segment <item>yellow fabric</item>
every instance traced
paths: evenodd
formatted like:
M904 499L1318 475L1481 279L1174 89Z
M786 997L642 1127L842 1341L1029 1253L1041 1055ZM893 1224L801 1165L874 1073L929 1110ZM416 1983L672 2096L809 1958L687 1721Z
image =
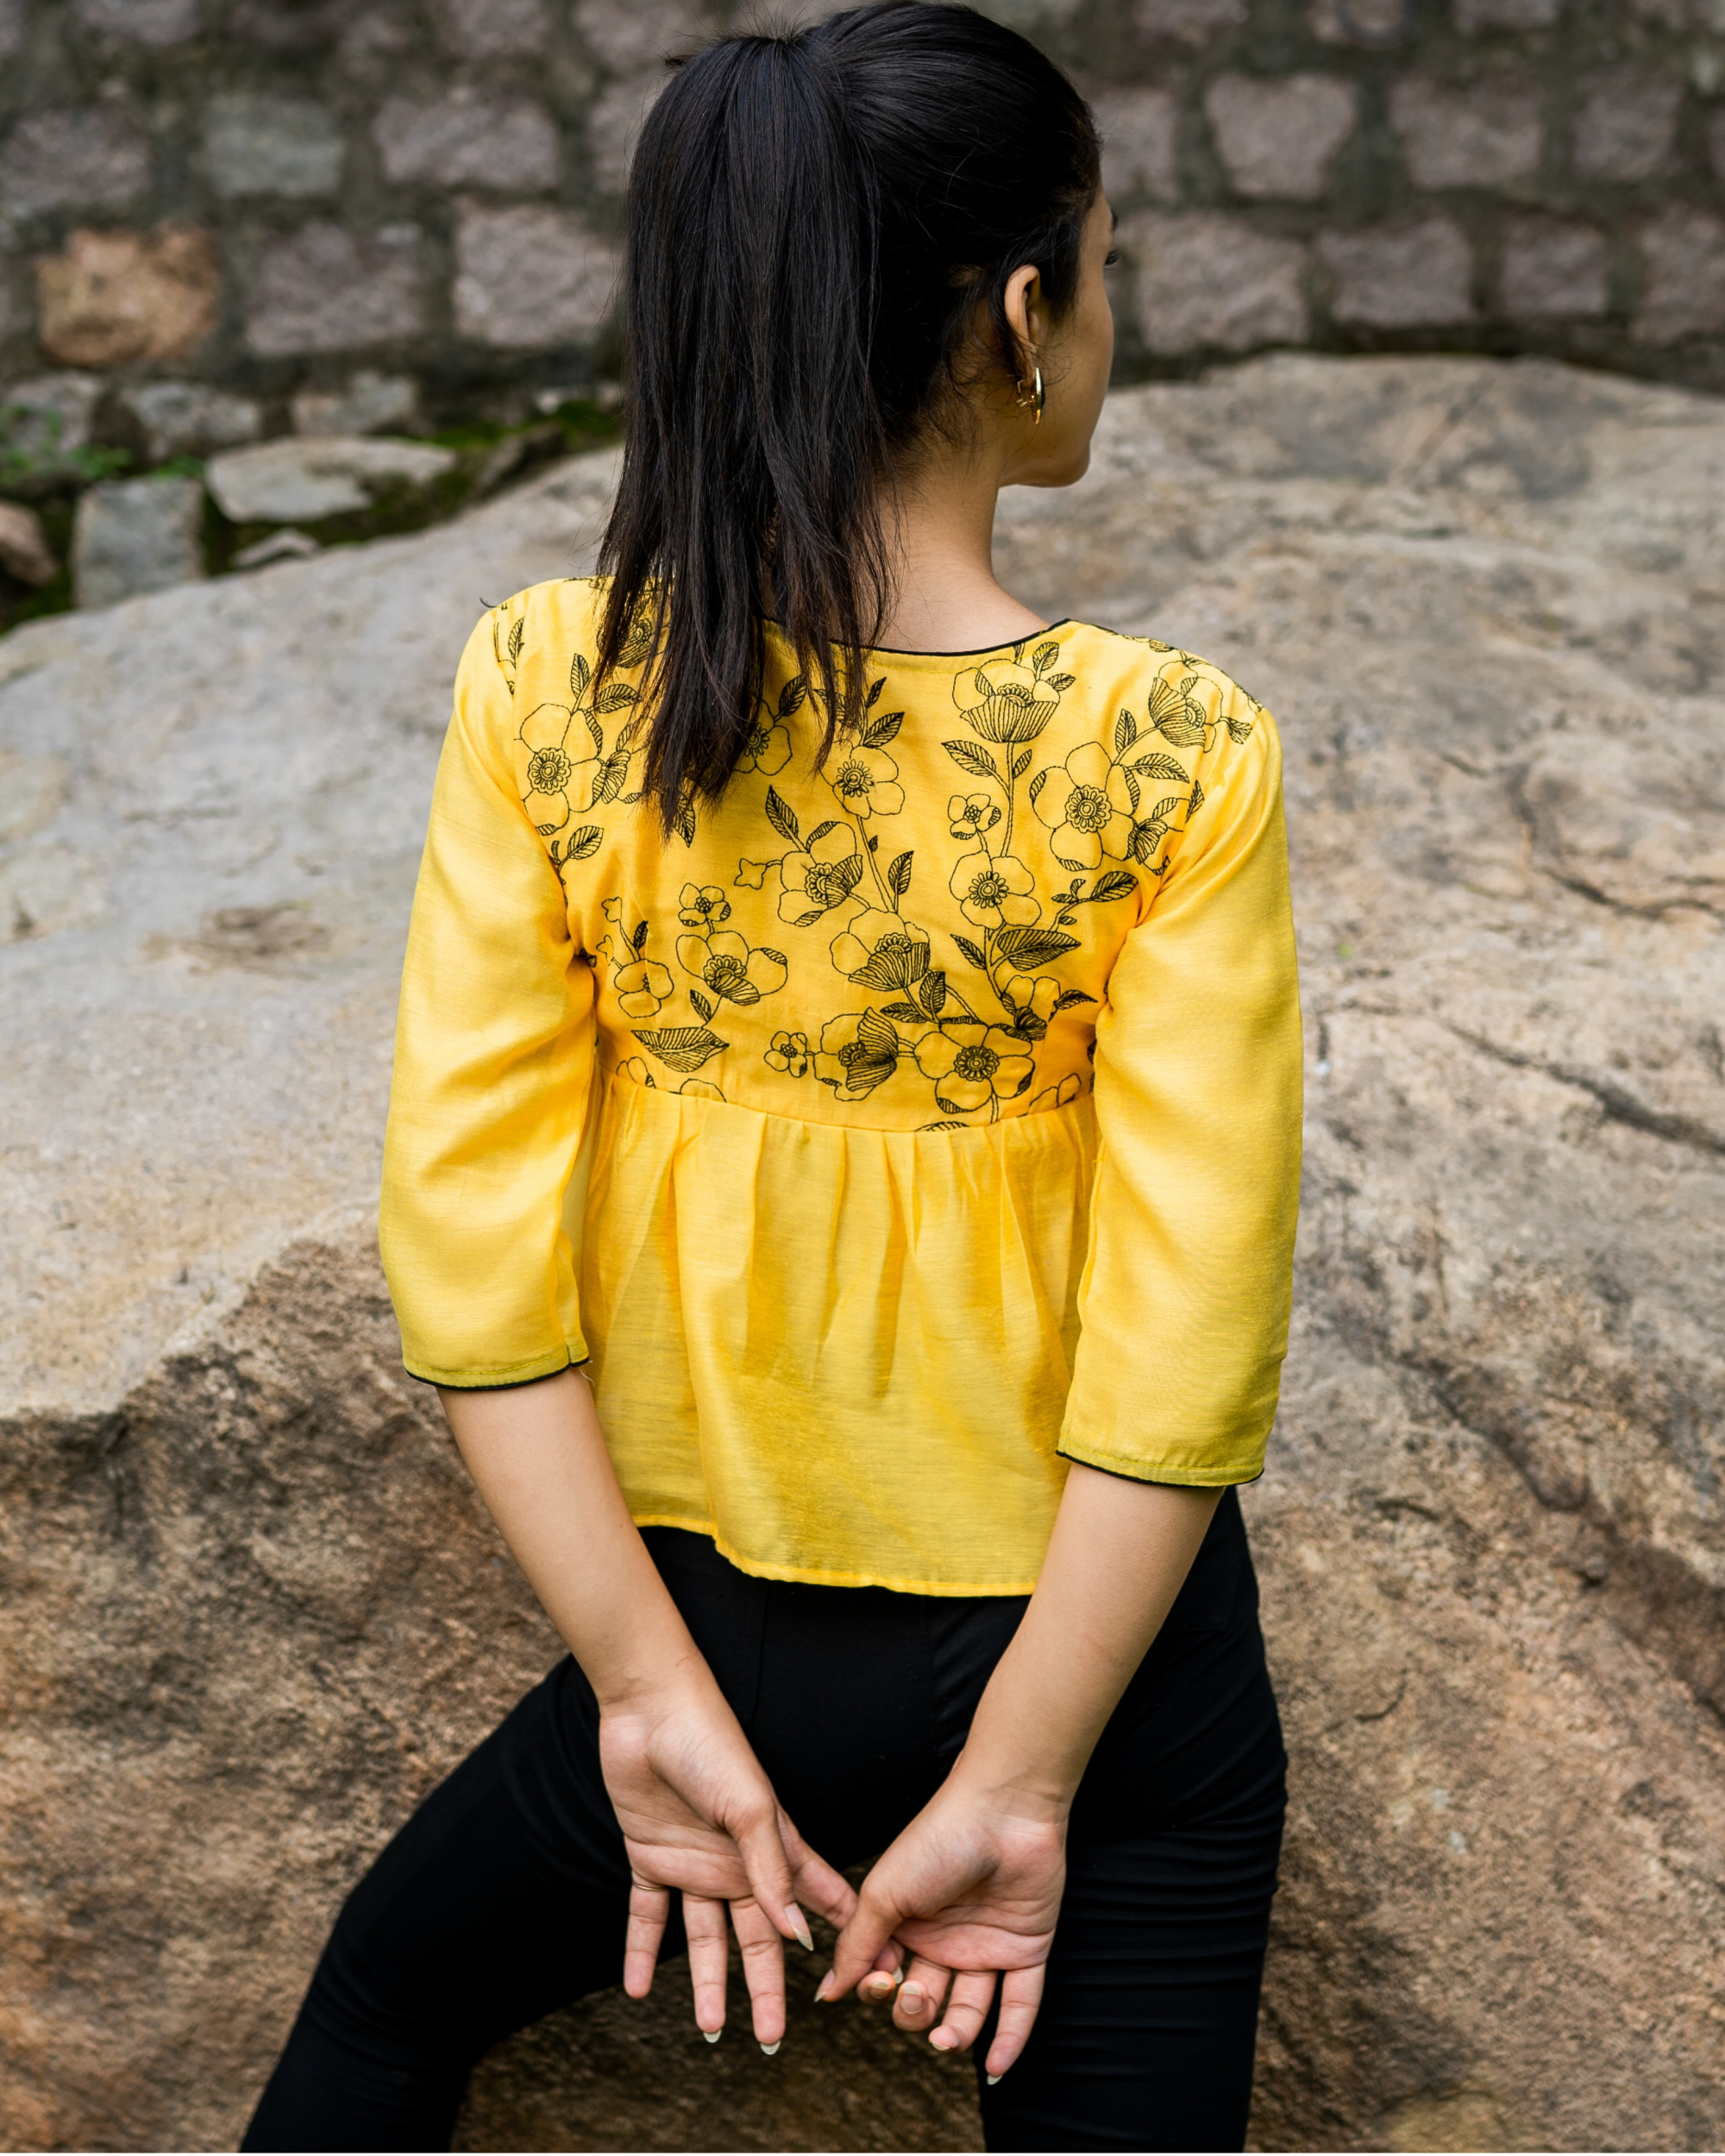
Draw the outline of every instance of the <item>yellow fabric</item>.
M596 693L592 666L602 586L573 579L522 592L480 624L461 663L409 939L385 1171L382 1244L411 1372L456 1387L519 1382L589 1357L603 1425L634 1517L706 1532L743 1570L772 1576L958 1595L1028 1591L1039 1567L1069 1458L1142 1479L1215 1486L1260 1472L1286 1339L1299 1149L1300 1033L1276 730L1266 712L1222 674L1190 655L1072 621L991 655L873 654L863 735L813 773L819 719L777 636L755 735L721 802L688 806L668 839L637 794L646 728L636 662Z

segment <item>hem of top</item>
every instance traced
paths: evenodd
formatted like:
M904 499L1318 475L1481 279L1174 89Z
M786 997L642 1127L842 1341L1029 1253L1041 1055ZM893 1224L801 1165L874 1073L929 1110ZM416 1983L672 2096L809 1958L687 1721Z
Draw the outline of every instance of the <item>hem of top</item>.
M1081 1451L1076 1443L1062 1438L1055 1447L1057 1457L1088 1466L1113 1476L1141 1483L1190 1488L1220 1489L1247 1484L1262 1478L1264 1470L1263 1463L1243 1467L1186 1469L1163 1463L1133 1461L1128 1463L1099 1448Z
M581 1367L592 1359L583 1345L579 1355L569 1346L521 1363L461 1369L445 1369L403 1357L403 1368L416 1380L445 1388L462 1390L505 1389L533 1382L568 1369Z
M974 1598L994 1596L1027 1596L1035 1590L1036 1578L972 1583L940 1580L898 1578L874 1570L853 1570L786 1564L748 1557L721 1537L712 1522L686 1515L630 1509L637 1527L667 1527L693 1532L709 1539L724 1560L750 1576L794 1583L848 1588L878 1588L892 1592L932 1597Z

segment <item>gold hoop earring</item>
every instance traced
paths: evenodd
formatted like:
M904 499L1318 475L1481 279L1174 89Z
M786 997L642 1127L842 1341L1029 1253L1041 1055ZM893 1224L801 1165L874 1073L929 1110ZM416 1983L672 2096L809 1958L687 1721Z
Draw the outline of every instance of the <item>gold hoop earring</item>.
M1034 408L1033 426L1041 424L1045 402L1045 389L1039 364L1032 367L1032 378L1029 383L1020 380L1015 383L1017 406L1021 409Z

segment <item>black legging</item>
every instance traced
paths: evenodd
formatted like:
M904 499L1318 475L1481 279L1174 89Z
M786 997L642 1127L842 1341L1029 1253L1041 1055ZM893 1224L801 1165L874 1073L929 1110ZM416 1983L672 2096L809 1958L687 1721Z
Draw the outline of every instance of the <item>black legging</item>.
M1257 1591L1237 1496L1227 1492L1172 1614L1107 1727L1074 1804L1065 1890L1040 2014L1022 2058L992 2089L978 2079L989 2150L1239 2150L1247 2125L1258 1992L1282 1831L1285 1758L1258 1624ZM599 1770L595 1698L574 1663L566 1658L417 1809L349 1897L242 2146L254 2151L447 2149L471 2068L499 2040L559 2007L620 1980L629 1881L624 1844ZM813 1847L840 1869L876 1855L937 1789L962 1745L978 1697L1025 1608L1024 1598L942 1598L762 1581L741 1574L693 1534L647 1530L655 1560L786 1808ZM663 1951L684 1951L675 1917Z

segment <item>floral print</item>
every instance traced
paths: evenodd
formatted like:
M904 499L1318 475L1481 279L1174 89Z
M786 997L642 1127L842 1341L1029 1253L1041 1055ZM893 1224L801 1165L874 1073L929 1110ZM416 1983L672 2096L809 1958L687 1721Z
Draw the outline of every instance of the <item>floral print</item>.
M814 773L807 681L798 673L769 682L724 802L735 874L702 851L658 918L611 883L593 963L635 1044L618 1069L631 1083L725 1101L716 1075L730 1067L744 1097L815 1081L840 1116L888 1089L888 1122L936 1131L1068 1107L1089 1089L1093 1010L1107 984L1094 954L1113 948L1152 902L1176 839L1204 805L1199 760L1247 741L1260 707L1189 654L1133 639L1145 656L1123 675L1112 638L1113 679L1137 681L1131 700L1108 694L1106 730L1084 702L1084 651L1108 634L1072 624L1010 649L952 663L939 704L928 698L932 660L869 681L862 722ZM526 648L519 619L493 631L511 696L531 677L514 744L523 808L572 895L571 865L595 860L642 799L637 772L647 727L630 680L596 682L591 657L579 652L548 664ZM707 811L686 799L673 823L674 838L693 848ZM907 711L883 709L889 680L916 700L916 736L903 736ZM957 769L960 787L928 794L929 759ZM1129 909L1113 930L1090 929L1085 909ZM766 1000L783 997L786 1024L751 1016ZM635 849L615 855L625 881Z

